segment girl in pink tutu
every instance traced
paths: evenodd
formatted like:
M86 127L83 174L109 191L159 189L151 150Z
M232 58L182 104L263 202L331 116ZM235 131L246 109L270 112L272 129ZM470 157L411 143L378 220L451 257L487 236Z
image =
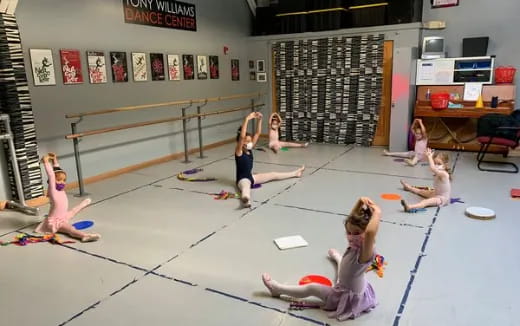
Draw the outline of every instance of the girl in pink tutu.
M401 200L401 203L405 212L413 212L418 209L437 206L441 207L450 204L451 194L451 171L448 165L449 161L449 156L445 153L433 152L429 147L426 152L430 168L434 175L434 182L433 189L420 187L415 187L410 185L402 180L401 181L404 190L418 195L424 198L424 199L414 204L408 204L405 200Z
M415 138L415 142L414 151L402 152L389 152L386 150L384 150L384 155L389 156L404 158L406 163L411 166L415 166L417 163L426 161L427 159L425 153L428 144L427 133L426 129L421 119L415 119L412 124L410 128L413 133Z
M39 233L63 233L85 242L97 241L101 235L85 233L76 229L70 224L70 220L81 210L91 203L91 199L84 199L81 203L68 211L68 198L65 191L66 179L66 172L60 168L57 157L54 153L50 153L42 158L48 178L48 195L50 198L50 210L48 216L38 226L35 231ZM51 159L53 162L53 166L51 166Z
M333 287L313 283L304 285L284 285L273 280L269 274L263 274L262 280L273 296L287 295L296 298L315 296L323 301L322 309L330 311L329 317L342 321L355 318L364 312L368 312L376 306L377 302L373 288L365 278L365 274L375 255L374 247L381 216L381 210L373 201L366 197L362 197L358 200L351 213L345 221L345 225L349 246L343 256L335 249L329 249L328 256L337 264L337 280Z
M272 113L269 119L269 147L273 152L278 153L282 147L302 148L306 148L308 145L308 143L303 143L285 142L279 140L279 130L282 119L278 113Z

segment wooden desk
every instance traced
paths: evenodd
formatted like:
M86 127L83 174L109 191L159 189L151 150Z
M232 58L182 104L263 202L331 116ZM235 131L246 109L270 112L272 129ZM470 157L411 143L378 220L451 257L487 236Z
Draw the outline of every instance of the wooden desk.
M515 85L492 85L483 87L483 95L485 108L480 109L474 108L475 102L451 101L451 102L464 105L464 108L439 110L433 110L428 99L426 100L425 95L428 88L433 93L438 92L457 93L462 96L464 91L464 86L419 86L417 92L417 98L414 111L414 117L418 118L422 118L428 132L429 142L429 146L434 149L476 151L480 150L480 144L476 140L476 133L477 119L482 116L491 113L495 113L509 115L514 109L515 89ZM499 96L500 105L496 108L490 108L490 101L492 96ZM507 149L499 146L490 146L490 152L501 153L507 153Z

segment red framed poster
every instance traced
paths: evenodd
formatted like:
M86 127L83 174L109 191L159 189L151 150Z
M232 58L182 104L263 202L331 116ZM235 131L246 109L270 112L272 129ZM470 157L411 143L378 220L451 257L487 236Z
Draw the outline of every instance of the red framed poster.
M80 54L79 50L63 49L59 51L60 53L61 64L64 84L68 85L77 84L83 84L83 78L81 64Z

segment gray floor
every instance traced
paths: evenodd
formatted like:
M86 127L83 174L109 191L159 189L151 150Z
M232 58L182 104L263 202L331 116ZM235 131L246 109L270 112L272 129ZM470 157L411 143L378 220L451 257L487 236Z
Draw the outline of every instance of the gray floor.
M98 243L64 245L34 244L24 247L0 247L0 325L268 325L491 325L518 325L515 312L520 311L516 273L520 266L520 255L514 242L519 236L520 201L510 199L508 193L511 187L520 187L520 175L479 172L476 167L474 153L452 153L454 168L453 197L459 197L465 202L414 214L403 213L398 202L381 200L381 193L397 193L410 200L415 198L399 189L399 179L404 178L417 185L431 185L431 174L425 166L411 168L381 155L381 148L364 148L327 145L312 145L306 150L294 149L278 154L256 151L256 171L290 171L305 163L307 169L303 178L270 183L253 190L254 205L252 210L239 209L239 200L216 201L209 195L221 190L234 191L233 145L229 145L207 152L207 158L200 160L194 157L189 165L177 161L145 169L86 187L94 203L78 215L75 220L95 220L93 231L101 233L103 237ZM341 323L328 318L321 310L288 311L288 302L268 297L260 278L262 272L269 272L279 281L291 283L308 274L321 274L334 279L334 267L326 258L327 249L333 247L343 250L347 245L342 225L344 217L359 196L371 196L381 205L384 215L377 241L378 252L390 262L382 279L372 273L366 274L376 291L380 305L375 310L355 320ZM5 211L0 213L0 240L8 241L19 232L30 232L41 218ZM279 252L272 241L275 237L300 234L310 243L308 247ZM219 181L202 183L178 181L175 176L179 171L201 166L205 169L200 175L217 177ZM482 206L494 209L499 217L491 221L476 221L463 216L466 206ZM80 200L70 196L71 204Z

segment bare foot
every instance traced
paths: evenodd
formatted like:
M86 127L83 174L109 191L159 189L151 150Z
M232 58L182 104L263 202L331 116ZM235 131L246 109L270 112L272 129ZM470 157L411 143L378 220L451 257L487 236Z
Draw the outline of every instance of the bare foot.
M93 242L98 240L102 237L98 234L88 234L82 238L81 241L82 242Z
M301 176L302 178L303 172L305 170L305 166L302 166L301 168L297 170L296 175L296 177L300 178Z
M406 191L410 191L411 187L411 186L402 180L400 180L400 182L402 185L404 190Z
M246 196L242 197L241 196L241 200L243 204L244 209L245 208L250 208L251 206L250 198Z
M305 148L307 148L309 144L307 141L306 143L304 143L302 147Z
M417 163L410 159L405 159L405 163L409 165L410 166L415 166L416 164Z
M402 205L405 212L409 212L410 210L410 209L406 202L404 201L406 200L401 200L401 205Z
M340 253L335 249L332 248L328 250L328 256L338 264L341 262L342 257Z
M280 295L280 293L276 292L273 286L274 281L272 280L270 275L268 273L264 273L262 276L262 279L264 284L270 292L273 297L279 297Z
M386 149L384 150L383 151L383 155L388 156L389 154L389 153Z

